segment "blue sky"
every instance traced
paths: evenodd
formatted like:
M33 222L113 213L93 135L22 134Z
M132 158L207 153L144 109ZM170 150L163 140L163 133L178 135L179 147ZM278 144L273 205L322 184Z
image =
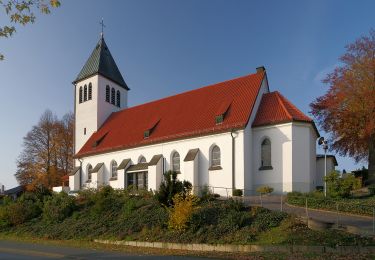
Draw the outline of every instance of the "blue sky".
M0 149L1 167L0 180L8 189L17 184L14 175L16 168L16 159L22 148L22 139L37 121L45 109L49 108L59 116L73 109L73 87L71 83L79 72L99 38L100 28L99 22L103 16L106 25L105 32L106 41L130 89L129 98L130 106L255 72L255 68L261 65L266 66L271 90L278 90L304 112L309 113L309 104L318 96L324 94L327 88L319 81L338 64L338 58L345 52L344 46L375 27L374 11L375 1L316 1L243 1L183 0L85 1L61 0L62 5L49 16L39 16L35 24L19 28L14 37L0 40L0 50L7 58L0 63L1 94L0 111L1 122ZM338 157L340 169L358 168L351 159ZM1 9L0 14L0 24L5 25L7 18Z

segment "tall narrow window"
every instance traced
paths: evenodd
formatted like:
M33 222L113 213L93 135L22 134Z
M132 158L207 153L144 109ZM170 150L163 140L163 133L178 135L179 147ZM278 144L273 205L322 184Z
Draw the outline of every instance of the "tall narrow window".
M92 100L92 85L93 84L89 83L88 90L88 100Z
M269 139L267 137L266 140L265 138L261 144L261 168L265 169L266 168L272 168L271 163L271 143Z
M221 165L221 155L220 148L216 145L212 148L211 155L211 167L216 167Z
M79 89L79 103L82 103L83 101L83 90L82 85Z
M121 99L120 96L120 92L121 91L117 90L116 97L116 103L117 107L120 107L120 103Z
M110 88L107 84L106 89L106 100L105 98L106 102L110 102Z
M145 157L141 155L138 160L138 163L146 163L146 158Z
M111 104L115 105L115 90L113 87L111 90Z
M90 164L88 164L87 169L87 181L90 182L91 182L92 178L92 165Z
M111 178L117 178L117 163L116 161L112 161L111 168Z
M84 88L84 101L87 101L87 85L85 85Z
M176 172L180 172L180 156L178 152L174 152L172 156L172 170Z

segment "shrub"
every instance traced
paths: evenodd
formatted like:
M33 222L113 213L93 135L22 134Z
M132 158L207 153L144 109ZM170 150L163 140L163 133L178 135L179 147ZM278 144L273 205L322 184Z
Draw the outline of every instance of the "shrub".
M182 181L177 180L177 172L173 171L169 171L164 174L164 180L161 184L159 188L159 190L155 195L158 201L162 204L169 206L173 205L173 197L177 194L182 193L184 197L185 196L191 192L192 186L190 182L186 181L180 182Z
M243 195L243 191L240 189L234 189L233 192L233 196L242 196Z
M273 192L275 190L271 187L267 186L261 186L257 188L256 191L261 194L263 195L264 194L269 194Z
M333 198L346 198L350 196L352 190L360 188L360 180L356 179L353 174L348 174L345 178L341 178L338 172L336 171L332 171L329 175L325 177L325 180L327 184L327 195Z
M288 216L287 214L283 212L273 211L263 208L255 207L253 207L251 213L252 216L254 217L251 226L255 228L258 232L267 230L271 228L279 226L282 220L286 218Z
M37 217L40 215L41 211L40 207L36 203L31 200L20 200L16 202L8 205L6 208L7 214L6 212L6 217L8 221L11 225L17 225L25 223L27 221Z
M200 196L202 200L209 201L215 199L215 195L211 190L208 185L204 185L201 191L201 196Z
M123 202L120 198L119 193L114 190L111 186L104 186L100 188L100 190L95 193L93 193L92 199L94 204L92 208L93 213L99 215L103 214L104 213L116 212L118 208L122 207Z
M375 184L372 184L368 186L368 188L370 195L375 195Z
M198 203L198 198L191 194L189 194L185 195L181 193L174 195L173 200L174 205L173 207L170 211L170 215L168 224L169 228L180 231L182 231L186 229L194 211L195 211L197 203Z
M74 197L68 196L66 193L62 192L61 193L55 194L52 196L46 198L44 202L43 212L42 216L45 221L48 222L54 223L63 221L66 218L71 215L75 208L75 201Z

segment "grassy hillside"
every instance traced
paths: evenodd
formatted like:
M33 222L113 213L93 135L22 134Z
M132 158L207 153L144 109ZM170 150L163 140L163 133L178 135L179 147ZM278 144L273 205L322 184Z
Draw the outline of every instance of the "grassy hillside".
M23 236L63 240L69 239L90 240L96 238L120 240L208 243L261 244L292 244L315 245L373 245L373 240L333 230L324 232L312 231L294 217L281 212L274 212L258 207L245 207L242 203L231 200L222 201L207 197L200 199L194 198L194 206L189 207L165 206L160 203L153 194L146 192L137 195L133 195L127 191L117 191L106 187L97 192L89 190L82 192L76 197L72 197L63 193L50 195L26 194L15 202L5 200L0 207L0 233ZM175 229L170 223L172 214L177 219L186 222L183 228ZM183 203L187 202L182 198Z

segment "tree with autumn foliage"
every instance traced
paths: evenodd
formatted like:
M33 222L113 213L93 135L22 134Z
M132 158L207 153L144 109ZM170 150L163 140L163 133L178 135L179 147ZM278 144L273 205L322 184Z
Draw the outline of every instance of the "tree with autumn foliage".
M25 185L27 190L33 190L43 188L51 189L52 187L61 185L61 177L69 173L73 167L73 134L74 118L71 113L66 114L60 121L50 110L46 110L42 115L37 125L33 126L24 138L23 149L17 161L17 171L15 175L20 185Z
M11 37L16 31L15 25L19 24L24 26L30 23L34 23L36 19L35 11L38 10L43 14L49 14L52 8L56 8L60 6L60 0L27 0L22 1L16 0L0 0L0 8L4 9L6 14L10 19L10 24L2 26L0 26L0 37ZM0 60L4 60L4 56L0 53Z
M322 81L330 86L328 92L324 95L316 99L311 105L312 113L324 131L330 134L331 149L337 151L340 155L353 157L357 161L368 161L369 184L375 184L375 30L371 30L369 35L363 36L358 39L353 43L346 46L346 53L340 58L341 64Z

